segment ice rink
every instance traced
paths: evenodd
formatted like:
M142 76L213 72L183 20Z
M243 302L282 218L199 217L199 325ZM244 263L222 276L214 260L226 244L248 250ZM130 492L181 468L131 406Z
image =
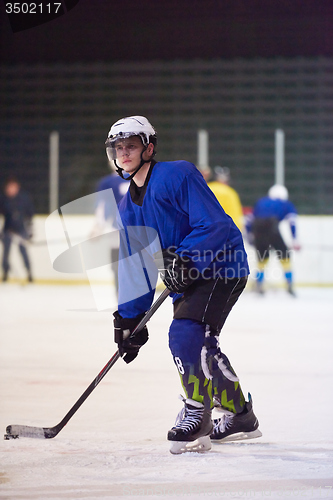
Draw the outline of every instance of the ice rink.
M166 435L182 405L178 398L182 388L168 348L167 332L172 313L171 302L168 298L149 323L150 340L133 363L127 365L120 359L61 432L52 440L22 439L1 441L0 498L20 500L146 498L155 499L256 498L284 499L297 498L315 499L333 498L333 362L333 288L299 288L295 299L280 289L272 289L263 297L246 290L234 308L224 328L221 340L222 349L229 357L241 381L244 393L251 392L263 437L250 441L214 445L207 454L188 453L175 457L169 453ZM1 321L0 431L4 434L7 424L17 424L50 427L59 422L115 352L111 311L116 308L116 299L108 311L97 312L89 286L8 285L0 285Z

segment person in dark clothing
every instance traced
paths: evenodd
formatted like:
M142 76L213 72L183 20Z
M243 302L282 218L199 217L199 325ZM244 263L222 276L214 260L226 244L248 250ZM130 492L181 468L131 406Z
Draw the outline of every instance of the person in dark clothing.
M4 223L1 238L3 242L3 254L2 261L3 275L2 279L4 282L8 280L8 276L10 269L9 259L10 249L13 242L17 242L24 264L29 282L33 281L31 270L31 265L26 246L26 242L32 237L32 218L34 214L34 207L30 195L21 189L20 183L16 178L12 177L6 181L4 188L4 192L0 199L0 212L4 217Z
M109 162L112 173L100 179L96 187L97 194L97 201L95 213L95 222L90 236L95 237L101 235L109 225L109 231L116 227L114 219L114 201L118 205L123 197L126 193L129 187L129 182L119 176L114 169L113 162ZM111 267L113 272L115 288L117 294L118 288L118 272L119 246L111 247Z

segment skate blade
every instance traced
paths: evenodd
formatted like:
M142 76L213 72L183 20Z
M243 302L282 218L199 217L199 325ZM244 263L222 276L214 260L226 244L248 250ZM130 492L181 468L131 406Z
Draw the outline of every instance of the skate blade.
M258 438L262 436L261 430L257 429L255 431L247 432L242 432L233 434L221 439L212 439L213 444L214 443L218 443L243 440Z
M170 452L173 454L181 454L187 452L205 452L211 450L211 441L209 436L203 436L191 442L183 441L171 441L170 448Z

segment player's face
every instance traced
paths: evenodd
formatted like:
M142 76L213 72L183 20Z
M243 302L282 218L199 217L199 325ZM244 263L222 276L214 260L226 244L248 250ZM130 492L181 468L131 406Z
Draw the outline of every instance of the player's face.
M18 193L20 189L20 185L16 182L9 182L5 188L5 192L6 196L11 197L15 197Z
M134 171L139 165L141 161L141 154L145 149L139 137L134 136L123 140L120 140L115 144L116 160L119 166L127 172L130 173Z

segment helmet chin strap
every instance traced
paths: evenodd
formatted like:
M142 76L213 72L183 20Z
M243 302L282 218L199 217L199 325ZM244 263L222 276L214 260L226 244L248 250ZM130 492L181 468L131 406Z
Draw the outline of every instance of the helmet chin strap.
M119 176L125 180L132 180L133 178L142 167L145 163L147 163L151 162L151 159L147 160L144 160L142 155L146 150L148 148L146 148L142 151L141 156L141 160L139 165L137 169L132 174L127 177L126 178L123 174L124 169L123 169L117 165L116 160L114 160L115 168L116 166L116 171Z

